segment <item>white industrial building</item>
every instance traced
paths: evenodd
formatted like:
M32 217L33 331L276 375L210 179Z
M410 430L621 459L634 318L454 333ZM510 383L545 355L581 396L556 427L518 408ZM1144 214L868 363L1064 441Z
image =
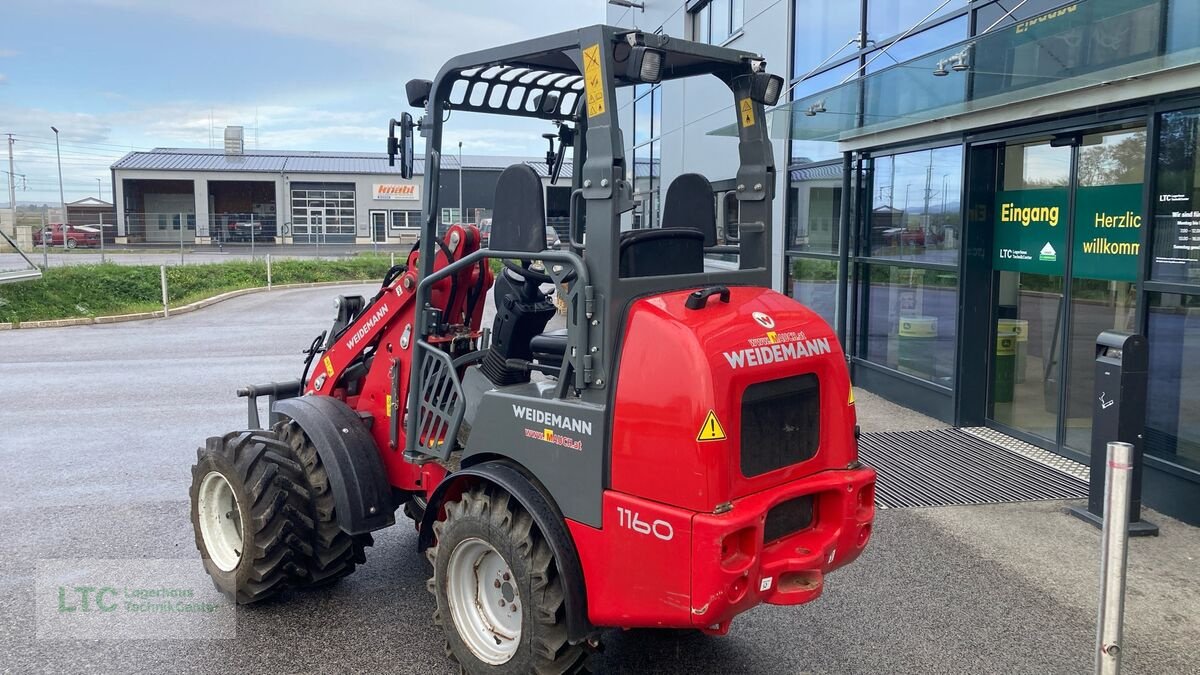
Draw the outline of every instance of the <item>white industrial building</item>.
M225 149L162 148L130 153L112 165L119 243L179 243L200 244L251 240L282 244L322 244L409 243L418 237L425 173L423 160L416 159L412 179L402 179L399 164L390 167L385 153L244 150L240 128L227 128ZM476 222L489 214L494 199L495 181L501 170L514 163L527 163L545 177L545 162L517 157L470 156L443 158L440 185L441 223ZM557 187L547 186L547 208L552 219L565 216L569 189L569 168Z

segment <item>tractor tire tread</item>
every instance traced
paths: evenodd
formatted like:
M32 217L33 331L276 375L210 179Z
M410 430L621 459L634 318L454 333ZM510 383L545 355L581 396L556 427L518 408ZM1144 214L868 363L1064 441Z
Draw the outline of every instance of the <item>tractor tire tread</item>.
M458 499L443 504L445 518L433 522L434 543L426 550L426 556L435 571L425 586L436 599L432 623L446 631L454 630L454 620L443 618L436 574L440 537L457 520L472 519L485 521L492 531L516 544L518 554L527 557L530 563L530 585L533 592L530 617L538 626L531 637L532 662L527 664L530 672L540 675L572 675L592 672L589 661L593 649L586 643L570 645L567 632L562 583L552 551L530 515L506 491L487 487L476 487L462 493ZM446 655L455 662L463 673L471 672L457 658L450 642L447 638L443 643Z

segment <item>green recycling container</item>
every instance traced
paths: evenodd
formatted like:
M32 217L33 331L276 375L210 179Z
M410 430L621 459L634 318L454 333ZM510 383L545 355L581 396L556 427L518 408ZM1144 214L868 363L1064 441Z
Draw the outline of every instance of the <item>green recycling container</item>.
M1006 330L997 330L994 369L994 382L993 401L999 403L1012 403L1014 394L1016 351L1017 337L1016 333Z
M1026 362L1029 336L1028 332L1029 321L1020 319L998 319L997 324L998 332L1013 332L1016 336L1015 349L1014 382L1019 385L1025 381L1026 369Z
M935 371L935 352L934 348L937 336L937 317L925 316L910 316L899 318L897 353L898 359L897 367L900 371L926 379L934 379Z

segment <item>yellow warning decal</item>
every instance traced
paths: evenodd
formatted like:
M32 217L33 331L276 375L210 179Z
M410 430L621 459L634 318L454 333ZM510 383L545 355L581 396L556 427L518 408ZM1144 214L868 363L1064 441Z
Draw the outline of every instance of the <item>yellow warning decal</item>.
M605 90L602 72L600 44L596 44L584 49L582 53L583 57L584 72L587 101L588 117L594 117L605 112Z
M707 415L697 436L697 441L709 441L722 440L726 439L726 435L722 426L716 416L714 411L710 410Z
M332 377L334 374L334 369L333 365L329 356L324 356L323 362L326 372L327 377Z
M778 342L778 334L774 331L767 331L766 335L770 343L774 344Z
M739 102L741 125L744 127L750 127L755 125L755 118L752 99L748 98L742 98Z
M385 396L385 402L386 416L391 418L392 414L392 397L390 393Z
M848 406L851 406L855 404L855 400L852 387L851 387L849 391L848 400Z

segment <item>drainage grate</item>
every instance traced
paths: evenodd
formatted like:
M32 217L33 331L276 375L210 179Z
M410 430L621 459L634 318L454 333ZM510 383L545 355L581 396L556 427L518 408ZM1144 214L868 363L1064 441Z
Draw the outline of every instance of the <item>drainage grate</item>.
M877 506L889 508L983 504L1087 497L1088 487L1085 481L959 429L939 429L922 431L871 433L863 434L859 442L860 460L878 471Z

